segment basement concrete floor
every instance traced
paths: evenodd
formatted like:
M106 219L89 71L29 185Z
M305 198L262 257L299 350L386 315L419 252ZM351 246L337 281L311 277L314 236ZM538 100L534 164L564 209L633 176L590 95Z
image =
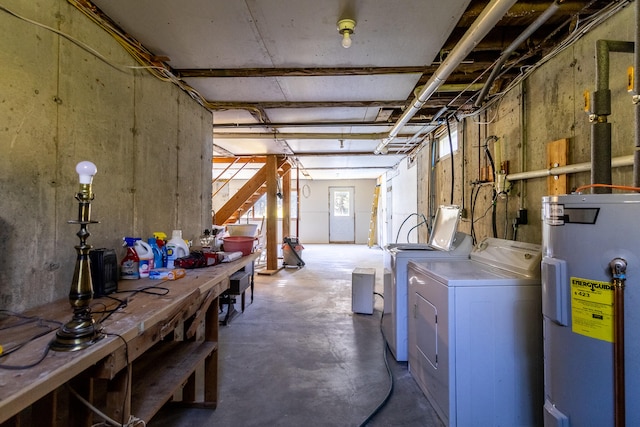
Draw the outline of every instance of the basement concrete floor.
M388 351L388 363L394 379L392 394L387 402L367 423L363 423L385 399L391 385L385 362L385 345L379 328L383 304L382 297L375 295L375 309L373 315L355 314L351 311L351 272L358 267L376 267L376 292L382 294L383 252L378 248L369 248L365 245L327 245L307 244L301 255L306 264L303 268L285 268L272 276L255 274L255 290L253 304L247 291L245 312L236 316L227 326L220 326L219 341L219 402L216 410L180 408L168 405L148 424L153 427L160 426L296 426L405 426L438 427L443 426L435 412L409 373L406 362L396 362Z

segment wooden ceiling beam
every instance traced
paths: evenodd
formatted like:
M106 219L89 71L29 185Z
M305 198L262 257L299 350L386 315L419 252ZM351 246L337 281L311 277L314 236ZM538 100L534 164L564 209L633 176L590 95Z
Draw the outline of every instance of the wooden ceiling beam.
M181 78L200 77L215 77L219 78L240 77L244 78L251 77L290 77L331 76L347 76L378 75L422 73L427 71L427 66L396 66L392 67L351 67L329 68L252 68L230 69L177 69L173 71Z
M207 107L213 109L251 109L260 108L267 109L290 108L354 108L367 107L398 108L406 105L406 100L399 100L395 101L348 101L328 102L324 101L312 102L237 102L222 101L220 102L212 101L207 101Z

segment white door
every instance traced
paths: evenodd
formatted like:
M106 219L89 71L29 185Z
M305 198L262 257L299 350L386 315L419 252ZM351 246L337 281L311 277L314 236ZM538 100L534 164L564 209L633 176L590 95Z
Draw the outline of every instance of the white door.
M329 243L355 243L355 238L354 187L329 187L329 209L330 217L329 222Z

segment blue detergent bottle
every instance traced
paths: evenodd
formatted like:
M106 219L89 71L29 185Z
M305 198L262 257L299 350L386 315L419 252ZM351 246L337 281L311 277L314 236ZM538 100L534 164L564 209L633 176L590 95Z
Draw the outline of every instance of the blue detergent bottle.
M163 257L162 250L158 247L155 236L151 238L148 238L148 244L151 246L154 258L153 259L154 262L152 268L154 269L158 269L163 267Z
M153 235L155 237L157 246L160 248L162 255L162 263L159 267L166 268L167 266L167 254L166 241L167 235L163 232L154 232Z

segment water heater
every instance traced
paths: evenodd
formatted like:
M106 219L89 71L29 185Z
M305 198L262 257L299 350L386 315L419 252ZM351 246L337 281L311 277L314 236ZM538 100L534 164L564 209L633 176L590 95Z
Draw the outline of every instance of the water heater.
M640 225L640 194L576 194L544 197L542 203L543 231L542 296L544 346L544 427L613 426L616 419L625 417L627 426L640 426L640 406L636 403L640 384ZM618 308L624 307L623 315L616 316L622 320L624 341L615 339L616 305L613 300L623 295L624 304L617 304ZM614 260L622 261L627 268L622 280L624 286L616 288L616 275L611 266ZM614 343L625 343L621 353ZM614 371L619 374L622 366L622 374L615 379Z

